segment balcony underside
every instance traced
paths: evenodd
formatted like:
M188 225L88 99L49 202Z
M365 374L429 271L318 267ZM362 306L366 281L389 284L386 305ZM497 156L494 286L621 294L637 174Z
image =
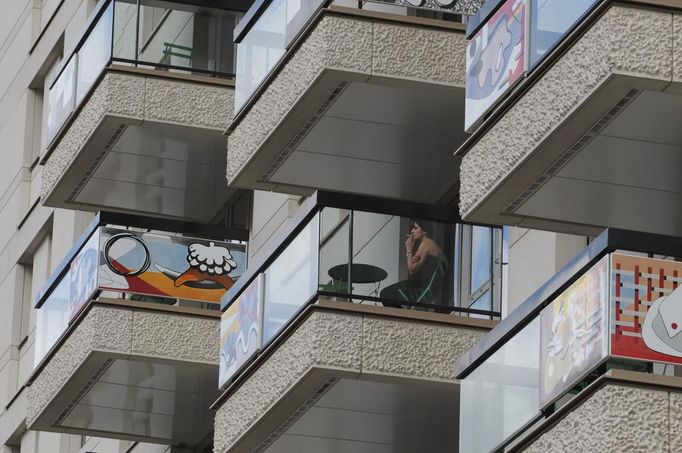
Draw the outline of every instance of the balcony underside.
M71 433L193 447L207 443L214 419L208 408L217 396L219 318L155 311L95 303L32 378L28 396L27 425L34 430Z
M349 452L396 452L456 450L459 387L454 378L454 362L492 325L491 321L362 306L343 302L321 301L276 345L264 353L229 390L216 413L214 451L222 453L227 451L306 452L328 451Z
M343 8L329 8L310 28L298 47L290 50L282 65L230 126L228 142L228 181L235 186L308 195L317 188L434 203L456 185L459 161L451 153L467 138L463 131L464 113L465 39L459 24L389 15L373 15Z
M174 218L204 222L211 221L231 196L224 179L225 158L223 130L229 122L230 108L233 102L233 87L224 84L196 82L201 78L178 79L173 73L168 77L158 77L154 71L109 71L104 74L89 98L84 100L81 108L65 126L45 164L42 185L42 200L47 206L94 211L102 209L134 213L151 213Z
M682 55L679 51L681 15L669 12L612 5L552 65L496 122L465 146L461 169L460 210L466 220L544 228L570 233L593 234L606 226L675 235L682 235L682 185L678 170L682 165L682 135L679 122L682 112Z

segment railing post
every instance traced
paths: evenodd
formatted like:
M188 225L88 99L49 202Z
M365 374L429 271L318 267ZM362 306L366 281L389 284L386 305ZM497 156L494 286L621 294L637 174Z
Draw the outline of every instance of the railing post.
M352 272L353 250L353 239L354 217L354 211L350 209L349 216L349 233L348 256L348 264L347 287L347 292L349 295L352 294ZM352 301L352 299L348 301Z
M134 64L136 68L138 66L139 52L139 42L140 24L140 20L141 0L136 0L136 24L135 47L135 53Z

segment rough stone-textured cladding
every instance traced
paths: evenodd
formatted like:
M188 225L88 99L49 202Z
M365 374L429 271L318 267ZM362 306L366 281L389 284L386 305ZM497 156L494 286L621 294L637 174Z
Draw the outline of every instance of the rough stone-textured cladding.
M234 90L216 86L211 86L203 84L187 83L159 78L147 78L146 85L145 112L144 116L146 120L156 121L221 130L225 129L232 119L234 100Z
M457 358L482 336L482 331L462 328L323 312L314 312L296 330L218 409L215 419L214 452L223 453L233 445L314 366L339 368L346 371L398 375L405 377L454 379L453 366Z
M145 120L220 130L224 130L231 120L234 95L234 89L227 87L220 87L197 83L113 72L108 72L72 122L52 153L43 169L41 195L45 199L88 141L106 115L114 115L140 120Z
M183 360L216 364L219 357L220 324L218 319L200 318L153 312L137 311L133 313L132 324L133 335L132 340L132 354L159 357L168 357L178 360Z
M464 217L513 169L532 151L547 134L551 131L598 86L612 73L616 72L661 79L670 79L672 75L672 14L662 12L618 6L612 6L534 86L468 151L461 164L460 211Z
M466 48L466 41L463 35L447 31L404 25L391 24L383 22L374 22L373 57L372 71L373 75L383 75L394 77L460 86L465 86Z
M159 358L217 364L219 356L219 319L201 318L176 314L151 312L114 307L93 306L67 339L59 348L29 388L27 416L27 424L31 423L74 374L92 351L100 351Z
M607 385L596 393L533 443L525 451L538 453L570 451L576 452L663 452L680 450L669 450L669 392L613 385Z
M428 378L455 379L454 364L459 357L473 346L481 337L481 332L471 330L455 329L415 322L396 321L374 318L366 318L363 327L363 336L365 340L362 363L364 372L395 374Z
M313 313L263 364L223 405L216 413L215 420L214 452L223 452L236 441L314 365L341 367L359 371L361 364L362 317L336 315L325 313Z
M93 307L87 314L67 340L63 343L28 389L27 425L30 425L43 409L67 382L90 353L94 349L126 354L130 352L132 340L132 312L128 310L114 309L103 307Z
M670 430L670 452L682 452L682 393L670 392L670 418L669 422Z
M309 35L266 88L237 126L228 139L227 180L231 181L248 162L325 69L343 70L356 73L463 86L465 75L465 39L462 33L445 31L436 29L355 18L327 15L321 19Z

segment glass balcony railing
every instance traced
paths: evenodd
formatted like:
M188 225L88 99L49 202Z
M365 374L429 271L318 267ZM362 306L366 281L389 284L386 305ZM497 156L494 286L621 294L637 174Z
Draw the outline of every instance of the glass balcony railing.
M97 298L126 300L131 304L153 303L173 307L190 307L208 310L219 310L221 299L244 271L246 266L246 231L209 226L196 227L192 224L101 212L93 221L87 231L67 255L36 298L37 318L34 367L39 365L89 304ZM196 231L197 237L186 231ZM182 231L182 234L168 231Z
M90 19L85 32L71 53L65 56L63 65L52 84L47 97L47 144L51 143L69 117L77 108L96 83L105 68L112 63L123 65L148 67L159 70L198 73L224 77L234 77L236 59L233 32L243 13L227 9L218 2L207 1L201 4L210 6L198 6L194 3L186 4L170 1L144 0L103 0Z
M256 352L269 343L307 306L322 297L361 304L488 318L499 318L500 274L499 246L492 244L498 229L475 227L487 231L488 243L482 230L478 239L480 247L473 249L463 245L458 232L462 226L456 223L457 217L451 210L318 191L316 196L309 199L291 230L273 250L261 252L267 259L253 266L223 300L224 315L221 325L221 385L225 384ZM467 297L460 283L463 268L477 285L464 285L476 298Z
M457 362L456 371L461 382L460 401L460 451L479 452L501 451L512 442L517 442L606 371L614 368L659 373L674 373L675 366L682 366L682 344L677 334L682 328L682 323L677 324L677 314L682 303L682 264L677 259L682 255L677 238L617 230L607 230L549 281L507 317Z
M235 114L239 112L259 88L293 45L299 35L311 22L319 10L326 6L336 6L373 9L399 14L413 13L421 9L429 11L437 10L440 14L454 20L459 18L456 14L472 14L480 5L479 0L462 0L455 2L417 2L405 0L377 0L353 2L328 0L265 0L255 3L240 23L235 34L237 45L237 62L235 96Z
M579 0L568 2L560 0L489 0L477 15L469 21L468 27L465 130L472 133L485 118L511 91L514 86L533 71L603 0Z

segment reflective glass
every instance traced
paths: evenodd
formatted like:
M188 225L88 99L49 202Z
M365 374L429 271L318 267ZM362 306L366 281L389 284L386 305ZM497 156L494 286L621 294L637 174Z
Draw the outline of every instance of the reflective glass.
M137 18L137 7L135 2L116 0L114 6L114 27L113 36L112 57L122 59L131 60L135 60L135 42Z
M453 284L450 269L454 268L453 246L455 225L427 220L358 211L354 211L353 224L352 291L357 302L363 296L380 297L382 305L401 308L402 304L451 305Z
M263 14L252 27L237 47L237 63L235 97L235 112L238 111L264 79L270 71L285 53L286 39L286 0L274 0Z
M47 143L50 143L62 126L64 122L75 109L75 98L76 92L75 88L77 63L77 55L73 55L71 59L57 79L49 91L48 96L47 133Z
M491 228L478 226L474 226L472 230L472 246L471 269L471 282L470 286L472 294L484 284L490 280L491 276L492 234Z
M87 93L92 87L111 57L111 44L112 34L113 12L113 2L102 15L78 53L79 64L77 73L76 104L79 104Z
M68 270L57 286L36 313L36 340L34 359L34 366L38 365L68 327L70 310L71 276Z
M461 381L460 400L460 451L474 453L491 451L508 437L539 414L539 337L540 323L537 317L470 374Z
M293 317L306 302L317 292L318 284L318 254L319 234L318 216L315 216L266 270L265 285L263 340L264 344L274 337Z
M140 10L139 46L138 57L140 64L161 65L215 72L234 73L234 52L233 31L241 13L210 8L200 8L175 2L143 1Z
M348 293L347 279L350 232L350 211L336 208L324 208L320 214L320 253L319 274L320 290L339 293Z
M573 25L581 19L599 0L573 0L568 2L564 0L539 0L531 2L530 49L530 65L533 66L542 60L547 53L572 29Z

